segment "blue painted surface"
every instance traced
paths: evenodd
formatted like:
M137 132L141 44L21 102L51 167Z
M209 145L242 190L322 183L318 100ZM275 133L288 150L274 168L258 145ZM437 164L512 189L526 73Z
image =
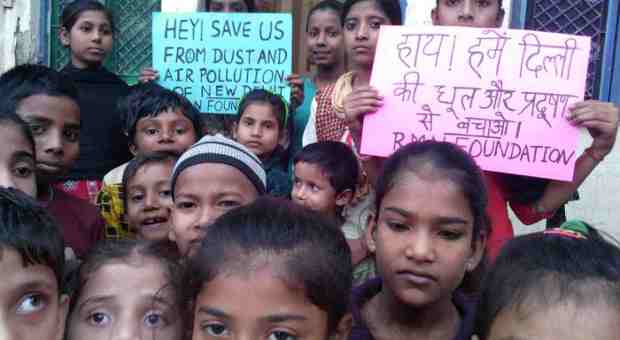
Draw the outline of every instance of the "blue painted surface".
M601 77L601 83L599 96L601 100L612 101L620 105L620 19L617 17L620 9L620 0L610 0L608 6L608 17L606 31L605 47L602 58L603 63Z

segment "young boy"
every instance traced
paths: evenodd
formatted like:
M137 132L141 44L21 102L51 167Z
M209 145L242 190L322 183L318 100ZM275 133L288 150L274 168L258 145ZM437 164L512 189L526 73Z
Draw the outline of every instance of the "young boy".
M286 151L282 146L286 143L286 128L287 106L282 98L265 90L260 89L251 91L241 100L238 110L237 120L233 127L232 134L235 140L248 148L261 160L267 174L267 191L270 195L278 197L285 197L289 195L291 187L290 178L287 168L288 158Z
M130 162L124 172L123 181L123 187L125 206L125 217L130 231L136 234L137 238L151 240L167 240L170 229L170 215L172 207L172 199L170 182L174 165L178 158L175 154L168 152L155 152L155 153L139 155Z
M168 238L176 243L182 254L191 256L196 250L204 236L205 229L218 217L233 208L251 203L258 197L266 193L266 174L259 159L252 152L242 145L220 135L204 137L181 156L175 165L171 181L172 195L174 204L172 214L172 228Z
M121 102L121 110L124 116L125 126L125 132L129 139L129 149L134 156L147 153L160 152L170 152L180 155L199 139L202 133L202 121L199 113L191 103L182 95L153 83L136 85L125 100ZM128 162L109 172L103 179L104 185L97 199L102 214L107 223L106 238L116 239L128 237L133 235L123 218L124 212L124 202L122 188L123 175Z
M36 65L20 65L0 76L0 97L5 98L8 109L13 110L29 125L35 141L38 199L61 225L65 242L79 258L83 256L94 243L101 238L104 224L96 207L83 200L74 197L54 187L69 171L79 155L80 123L80 111L77 102L77 90L73 82L58 72L44 66Z
M48 213L32 199L20 191L13 189L0 188L0 271L2 278L0 285L0 339L12 340L25 339L63 340L65 320L68 309L68 296L63 293L63 272L65 260L63 240L58 227Z

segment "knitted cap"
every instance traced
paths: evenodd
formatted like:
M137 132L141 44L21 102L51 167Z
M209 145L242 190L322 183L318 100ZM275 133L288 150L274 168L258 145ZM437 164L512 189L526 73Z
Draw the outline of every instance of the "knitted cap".
M266 190L266 173L260 160L248 149L244 146L236 142L221 135L214 136L206 136L202 138L181 155L174 167L172 176L171 187L174 198L176 180L182 171L191 166L204 163L217 163L229 165L241 171L250 181L256 188L259 195L265 194Z

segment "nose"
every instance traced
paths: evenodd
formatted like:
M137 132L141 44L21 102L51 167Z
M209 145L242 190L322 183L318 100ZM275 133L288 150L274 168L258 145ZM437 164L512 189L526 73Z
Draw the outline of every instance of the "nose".
M160 208L159 200L156 193L146 193L144 200L145 198L144 210L148 211L149 210L156 210Z
M364 40L368 39L368 35L369 29L368 24L363 22L360 22L360 23L358 26L356 33L356 39L359 40Z
M13 176L11 174L11 170L9 169L1 169L0 172L0 186L8 188L16 188ZM1 336L0 339L2 339Z
M204 208L201 213L198 220L195 225L194 227L195 231L199 232L201 234L205 232L207 227L213 223L216 218L220 216L215 210L215 209L208 208Z
M15 334L11 334L15 331L10 328L10 323L3 316L0 322L0 339L13 340L17 340L20 338Z
M57 130L53 130L49 132L49 134L45 140L44 149L45 153L50 154L56 157L62 157L63 153L63 139L61 131Z
M297 200L302 201L305 199L306 195L306 190L304 185L302 184L298 185L294 185L292 192L292 197L296 199Z
M159 142L169 144L174 142L174 129L163 128L161 133Z
M261 136L262 130L262 129L259 124L255 124L252 128L252 132L251 130L252 136L259 137Z
M136 321L132 320L116 320L116 326L110 339L115 340L140 340L140 326L139 328L140 323Z
M95 41L101 41L101 40L103 33L98 29L93 29L92 40Z
M320 32L317 38L317 45L324 46L326 45L327 36L327 32Z
M433 262L436 257L435 249L432 235L431 235L430 231L423 230L423 228L417 228L413 230L408 242L405 252L406 257L414 261L419 262Z
M464 0L463 3L461 12L459 16L459 19L463 21L472 21L474 18L474 7L473 0Z

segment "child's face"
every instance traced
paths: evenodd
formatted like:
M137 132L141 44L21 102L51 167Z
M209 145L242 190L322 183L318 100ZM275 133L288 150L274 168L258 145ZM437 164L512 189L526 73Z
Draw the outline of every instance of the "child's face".
M528 340L536 340L540 339L551 340L579 340L586 339L609 340L617 340L620 333L620 313L616 307L601 301L588 302L578 305L571 300L548 307L539 306L537 311L526 313L527 306L517 310L512 309L501 311L492 323L488 339L493 340L509 339ZM532 302L533 304L542 302Z
M35 144L37 167L37 179L46 182L50 182L68 173L79 155L80 117L80 110L77 104L71 99L67 97L40 95L35 95L26 98L21 101L17 109L18 115L29 125L35 140Z
M464 26L484 28L498 27L501 26L503 18L503 12L499 6L498 0L439 0L437 7L433 10L431 15L434 25L449 26Z
M385 283L388 293L402 303L410 306L423 307L451 300L453 292L460 284L466 272L475 269L481 259L484 240L473 240L473 217L467 200L460 187L444 177L437 176L432 168L424 168L415 173L407 171L398 176L393 185L382 201L376 222L374 217L367 229L368 249L375 253L378 268Z
M337 208L339 204L338 199L338 194L330 183L328 175L317 165L299 161L294 166L294 183L291 195L294 202L310 209L332 217L337 215Z
M172 215L173 227L170 234L170 239L176 243L181 253L191 256L198 248L208 226L213 223L215 219L231 209L251 203L259 196L255 187L245 175L237 169L228 165L216 163L202 163L190 167L182 171L176 182L174 195L175 199Z
M276 148L278 144L280 136L280 131L277 119L273 111L273 107L267 103L252 103L246 107L234 129L234 138L253 152L257 156L262 159L268 158Z
M136 125L136 131L133 144L130 147L131 152L135 155L139 153L146 153L164 151L168 151L180 154L187 150L190 146L196 142L197 138L192 121L179 111L165 111L153 117L146 117L139 120Z
M113 33L111 24L104 12L88 10L80 14L78 19L70 30L61 29L61 41L63 45L71 48L71 59L74 66L78 68L84 68L101 65L108 53L112 50L113 42Z
M68 309L68 297L60 294L55 274L50 267L39 264L25 266L21 256L14 248L3 246L0 250L0 273L3 273L3 277L0 281L0 339L14 340L27 339L42 339L59 340L63 338L66 314Z
M352 6L344 22L344 38L350 62L354 65L370 68L373 64L376 47L379 35L380 26L386 24L390 24L390 20L374 1L365 1L359 2Z
M168 234L170 230L170 214L173 204L171 194L171 184L170 182L174 164L171 160L163 162L153 162L144 164L128 182L128 186L125 194L127 202L127 221L130 228L136 232L139 238L150 240L164 240L168 238Z
M244 0L211 0L208 10L210 12L248 12L248 8Z
M5 121L4 125L0 126L0 143L3 147L0 150L0 186L5 187L9 187L18 189L33 197L37 196L36 180L35 175L36 166L34 159L34 152L32 144L21 131L20 127L13 123L9 123Z
M284 281L283 275L269 265L264 265L251 273L235 274L222 274L204 285L195 302L193 340L228 338L235 339L323 339L328 340L327 313L311 303L305 295L303 286L292 286ZM239 292L248 292L240 295Z
M67 331L69 340L148 339L160 339L181 340L183 332L183 324L176 297L161 264L152 259L140 257L124 261L112 262L103 265L88 277L76 302L75 307L70 316Z
M306 34L306 39L312 63L318 66L330 66L342 63L344 57L342 25L338 13L332 10L317 10L309 19L308 26L308 30Z

